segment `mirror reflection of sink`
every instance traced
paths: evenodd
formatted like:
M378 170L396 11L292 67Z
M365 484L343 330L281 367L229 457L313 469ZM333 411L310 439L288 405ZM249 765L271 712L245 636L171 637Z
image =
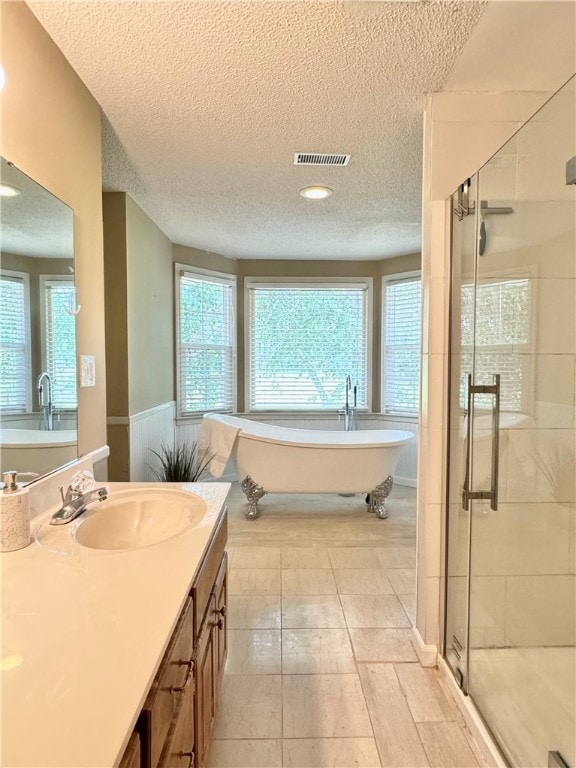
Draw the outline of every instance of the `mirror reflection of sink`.
M96 506L85 514L75 531L76 541L84 547L102 550L129 550L141 548L164 541L185 531L198 524L206 513L206 504L201 498L192 493L174 489L126 489L112 492L107 501Z

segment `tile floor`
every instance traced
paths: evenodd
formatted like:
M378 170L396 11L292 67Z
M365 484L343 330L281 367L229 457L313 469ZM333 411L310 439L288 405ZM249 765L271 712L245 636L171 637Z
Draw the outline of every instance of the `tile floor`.
M457 709L443 689L437 670L421 668L412 643L411 624L414 618L415 490L397 486L389 499L390 517L383 521L368 513L361 496L270 495L258 502L263 515L253 522L244 519L245 499L236 483L229 496L229 652L208 761L209 768L338 768L431 767L466 768L479 765L479 755Z

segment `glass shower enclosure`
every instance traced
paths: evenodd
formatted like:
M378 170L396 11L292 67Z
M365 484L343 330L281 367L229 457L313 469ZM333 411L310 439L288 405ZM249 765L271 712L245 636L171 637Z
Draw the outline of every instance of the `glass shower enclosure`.
M576 766L575 731L576 670L575 666L576 416L576 79L572 79L452 197L452 258L449 438L448 442L446 604L444 655L458 682L473 701L509 764L516 767Z

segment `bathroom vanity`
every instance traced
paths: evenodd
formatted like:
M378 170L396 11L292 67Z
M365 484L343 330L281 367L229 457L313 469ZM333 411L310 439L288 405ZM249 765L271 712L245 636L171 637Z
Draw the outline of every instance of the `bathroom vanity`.
M205 513L193 527L159 543L130 550L98 550L79 545L70 526L48 526L52 510L34 521L33 542L26 549L1 555L3 604L2 695L3 741L1 763L8 766L160 768L197 768L204 765L226 656L227 522L225 503L229 483L196 483L169 487L194 494L205 506ZM110 500L117 491L164 487L157 484L110 484Z

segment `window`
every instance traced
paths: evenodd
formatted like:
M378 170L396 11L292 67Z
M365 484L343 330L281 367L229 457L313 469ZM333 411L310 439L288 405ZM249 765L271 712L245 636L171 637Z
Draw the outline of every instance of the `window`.
M235 343L234 312L235 278L214 273L192 272L177 264L179 300L177 304L178 348L177 352L178 372L178 414L183 416L213 411L233 411L235 406Z
M52 382L52 401L55 408L66 409L73 409L77 407L76 345L75 336L75 319L76 295L74 283L66 278L41 276L40 282L43 299L43 308L44 322L42 327L43 337L43 369L50 375Z
M384 279L383 289L383 315L384 319L383 340L383 397L382 409L384 413L396 413L417 415L419 407L420 343L421 329L421 279L419 273L409 273Z
M4 270L0 276L0 409L6 412L24 412L30 409L30 388L29 329L29 290L28 275Z
M366 282L351 283L335 282L326 283L310 282L272 284L254 281L248 284L249 342L249 410L337 410L343 406L345 399L345 382L348 375L357 387L357 408L367 408L369 396L368 327L370 284Z

